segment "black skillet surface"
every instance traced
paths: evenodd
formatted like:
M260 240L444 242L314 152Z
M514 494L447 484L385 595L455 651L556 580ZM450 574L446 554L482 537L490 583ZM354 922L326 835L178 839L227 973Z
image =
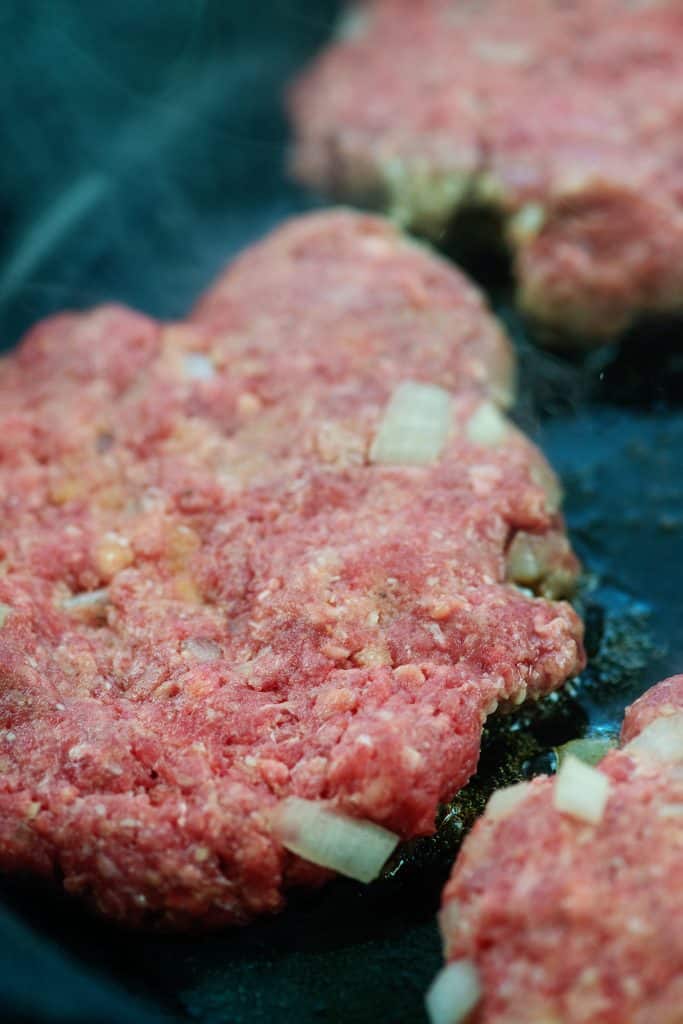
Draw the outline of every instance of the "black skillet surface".
M552 747L582 733L614 732L625 704L650 684L683 666L683 601L679 577L683 559L683 366L682 325L645 326L618 350L606 350L578 361L539 352L485 265L483 274L519 345L524 378L518 418L547 452L566 483L568 525L588 573L581 600L587 623L592 665L561 699L490 729L477 785L447 814L439 842L418 845L393 863L389 878L365 890L344 881L294 901L285 915L243 930L201 938L140 936L122 933L34 882L2 881L0 891L0 1020L124 1024L188 1020L212 1024L417 1022L423 1020L422 993L440 962L433 914L454 848L491 782L553 767ZM180 315L228 257L283 217L311 206L313 201L287 181L282 170L287 133L278 102L283 82L327 37L337 5L331 0L215 0L123 0L86 5L76 0L6 0L0 7L2 58L0 65L0 336L8 348L34 320L56 310L116 298L164 318Z

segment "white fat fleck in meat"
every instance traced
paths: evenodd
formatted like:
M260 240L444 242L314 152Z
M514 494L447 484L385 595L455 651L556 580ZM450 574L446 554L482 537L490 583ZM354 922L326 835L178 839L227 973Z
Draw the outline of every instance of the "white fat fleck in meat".
M212 380L216 375L215 368L211 359L202 353L193 352L183 354L183 371L186 378L190 380L203 381Z
M496 39L479 39L474 44L474 49L477 55L486 62L514 66L521 66L529 64L534 58L534 52L528 45L519 42Z
M446 640L443 632L440 626L435 622L430 622L425 625L425 629L430 633L438 647L445 648L446 644Z
M78 744L70 748L68 752L68 758L72 761L79 761L86 757L90 751L90 747L86 742L81 744Z
M221 648L217 643L209 639L199 637L197 638L189 638L183 642L182 647L183 653L198 662L208 662L216 660L221 657Z

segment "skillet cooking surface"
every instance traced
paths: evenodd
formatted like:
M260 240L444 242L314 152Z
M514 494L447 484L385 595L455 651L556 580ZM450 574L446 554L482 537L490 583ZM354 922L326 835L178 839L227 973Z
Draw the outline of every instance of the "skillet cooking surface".
M536 350L511 307L505 280L487 263L476 268L512 331L521 353L523 392L516 415L561 473L567 493L566 510L573 541L587 571L581 600L592 662L579 681L555 702L491 728L483 753L481 777L448 814L439 841L419 844L393 863L390 877L365 890L343 881L293 901L285 915L247 928L203 938L126 935L33 881L0 881L0 1012L6 1021L118 1022L195 1021L216 1024L423 1021L422 996L441 959L433 912L461 832L485 796L486 779L499 781L553 767L553 746L581 734L615 731L626 703L656 680L683 667L683 600L677 570L683 563L683 327L645 324L620 347L579 359L565 359ZM332 0L168 1L84 5L72 0L11 0L0 12L5 47L0 72L0 102L4 127L0 182L0 336L8 348L35 319L57 310L115 298L161 317L179 316L228 258L283 217L314 205L311 199L286 180L283 169L286 134L279 98L283 84L328 35L337 5Z

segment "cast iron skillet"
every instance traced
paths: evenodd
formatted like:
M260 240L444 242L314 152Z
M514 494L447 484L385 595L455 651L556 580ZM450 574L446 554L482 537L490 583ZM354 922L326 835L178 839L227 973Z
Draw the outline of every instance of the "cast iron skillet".
M438 841L416 844L392 863L388 878L367 889L343 881L293 901L285 915L244 929L205 937L154 937L123 933L33 881L4 880L0 886L0 1017L3 1021L108 1022L196 1021L214 1024L417 1022L423 1020L422 995L441 958L433 913L459 838L492 784L553 767L553 747L577 735L615 731L625 704L654 681L683 667L683 604L677 575L683 560L683 350L680 324L644 325L617 348L574 360L541 353L514 313L503 268L481 259L473 265L512 330L521 354L523 390L516 416L563 475L571 537L587 569L581 598L592 665L560 698L489 729L478 780L448 812ZM313 200L287 181L283 169L287 134L279 102L283 84L328 35L337 7L333 0L206 0L123 0L88 5L77 0L5 0L1 7L0 116L3 130L0 166L0 337L9 348L33 321L54 311L116 298L160 317L178 317L231 255L285 216L313 206Z

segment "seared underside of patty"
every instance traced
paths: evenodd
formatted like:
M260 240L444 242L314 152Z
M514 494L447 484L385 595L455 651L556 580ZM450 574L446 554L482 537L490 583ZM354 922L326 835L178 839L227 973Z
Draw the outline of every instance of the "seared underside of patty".
M383 206L403 223L438 239L460 209L472 206L498 210L512 251L522 307L567 339L589 344L609 339L643 313L683 311L683 12L680 0L579 0L569 4L551 0L456 2L449 0L374 0L357 6L351 26L293 87L288 102L297 136L292 165L298 178L322 190Z
M595 825L558 808L559 779L541 777L512 792L508 801L495 800L466 840L444 893L441 921L447 959L457 965L451 970L457 979L463 963L475 965L482 996L467 1021L476 1024L678 1024L683 1014L683 675L658 684L627 711L622 731L622 749L608 753L598 770L609 786L602 817ZM595 784L589 777L573 795L580 807Z
M512 361L508 343L473 288L458 274L377 219L341 211L296 220L244 255L203 299L190 322L165 326L119 306L57 316L38 325L2 365L0 379L0 485L2 536L0 603L0 864L6 869L58 874L67 889L127 923L173 927L239 922L280 907L288 884L319 884L329 873L288 853L273 832L270 811L291 794L381 825L404 837L432 831L437 805L465 783L476 766L483 720L498 704L550 692L582 666L581 625L569 605L532 594L563 594L578 571L559 517L557 483L539 451L498 413L495 404L511 399ZM406 380L430 385L449 421L440 456L423 465L384 464L376 439L391 395Z

